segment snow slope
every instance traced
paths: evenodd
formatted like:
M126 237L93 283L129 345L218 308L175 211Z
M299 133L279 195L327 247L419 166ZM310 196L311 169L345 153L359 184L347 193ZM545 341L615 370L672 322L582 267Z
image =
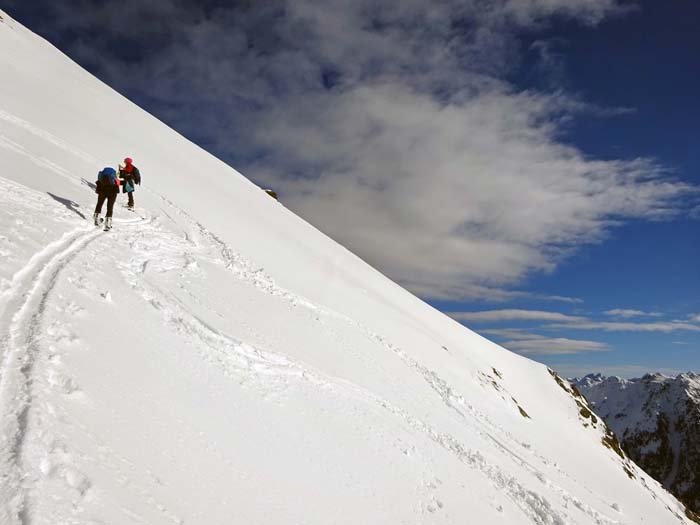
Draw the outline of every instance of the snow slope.
M641 378L627 380L616 377L607 377L597 374L592 374L574 382L591 403L596 413L602 417L619 438L625 450L651 475L687 504L696 513L700 512L700 403L700 374L687 373L671 377L660 374L648 374Z
M525 523L549 524L690 523L681 504L616 450L617 444L570 388L541 365L504 350L429 307L276 202L248 180L124 99L4 13L0 13L0 165L0 342L0 524L52 523L332 524ZM102 165L115 164L126 155L133 156L145 179L136 194L137 214L117 207L114 231L106 233L88 224L95 197L89 185Z

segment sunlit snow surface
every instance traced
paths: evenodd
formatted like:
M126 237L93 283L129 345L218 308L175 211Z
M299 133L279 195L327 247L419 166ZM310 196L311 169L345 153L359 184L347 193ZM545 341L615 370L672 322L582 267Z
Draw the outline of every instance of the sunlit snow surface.
M0 12L0 183L0 523L306 524L685 523L684 509L654 481L602 443L606 429L583 416L576 400L543 366L503 350L427 306L287 210L253 184L93 78L52 47ZM127 211L120 196L111 233L90 225L95 196L90 186L100 168L130 155L143 174L144 185L136 190L136 212Z

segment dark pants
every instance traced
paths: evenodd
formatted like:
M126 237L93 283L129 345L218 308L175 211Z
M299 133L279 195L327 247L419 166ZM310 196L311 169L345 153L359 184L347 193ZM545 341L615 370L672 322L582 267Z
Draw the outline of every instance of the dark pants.
M129 207L133 207L134 206L134 202L133 191L127 193L128 197L128 205Z
M113 213L113 209L117 196L117 192L111 192L107 193L99 193L96 207L94 213L99 214L101 213L102 207L105 200L107 201L107 210L106 217L112 217Z

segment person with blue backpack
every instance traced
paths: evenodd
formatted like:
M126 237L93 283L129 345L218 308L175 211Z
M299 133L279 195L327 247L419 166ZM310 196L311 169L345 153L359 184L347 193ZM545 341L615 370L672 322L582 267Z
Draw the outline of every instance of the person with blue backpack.
M100 221L100 216L104 202L107 201L107 209L105 223L105 231L112 229L112 218L114 205L119 191L119 181L116 170L111 167L105 167L99 172L96 184L96 192L98 196L97 202L94 213L94 224L99 227Z

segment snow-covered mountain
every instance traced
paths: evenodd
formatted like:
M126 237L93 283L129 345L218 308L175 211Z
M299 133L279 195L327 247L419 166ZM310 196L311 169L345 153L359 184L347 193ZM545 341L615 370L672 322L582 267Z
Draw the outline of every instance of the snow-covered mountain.
M695 513L700 513L700 374L686 373L671 378L660 374L648 374L639 379L626 380L616 377L605 377L598 374L590 375L575 381L576 385L594 407L595 413L602 417L619 438L625 451L645 470L688 505Z
M0 524L108 523L269 524L427 524L431 523L654 524L691 523L684 506L621 453L618 443L574 389L547 368L499 347L431 308L298 217L236 172L105 86L43 40L0 12L0 182ZM99 169L130 155L144 177L136 195L136 214L118 206L112 232L97 229L88 221L96 198L91 186Z

